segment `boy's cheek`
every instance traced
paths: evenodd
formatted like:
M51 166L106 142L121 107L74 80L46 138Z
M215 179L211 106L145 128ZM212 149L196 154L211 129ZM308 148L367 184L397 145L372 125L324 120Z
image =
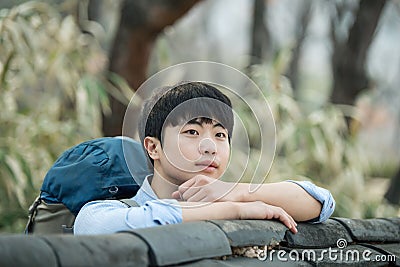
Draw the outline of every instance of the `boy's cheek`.
M230 156L230 146L228 145L223 147L222 147L219 154L221 154L219 155L225 159L229 160Z

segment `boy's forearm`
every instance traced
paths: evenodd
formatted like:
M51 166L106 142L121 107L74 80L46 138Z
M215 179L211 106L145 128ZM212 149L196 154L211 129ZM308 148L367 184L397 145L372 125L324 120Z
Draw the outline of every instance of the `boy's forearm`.
M334 208L334 201L330 193L326 189L320 188L309 182L301 181L303 182L285 182L256 185L241 183L233 185L232 183L221 181L202 175L198 175L179 186L178 190L172 193L172 198L190 201L211 201L245 203L260 201L266 204L283 208L287 213L297 221L306 221L318 218L318 221L324 221L330 216ZM325 206L322 210L322 202Z
M239 211L236 203L230 202L218 202L210 203L188 202L180 202L182 209L182 222L205 220L232 219L239 219Z
M297 233L297 225L292 217L285 212L282 208L273 206L260 201L248 202L234 202L227 201L223 202L201 203L197 202L180 202L182 209L182 222L205 220L212 220L223 219L227 220L232 219L259 219L263 220L268 219L278 219L294 233Z
M244 183L237 184L237 189L232 192L237 201L242 201L246 202L253 201L262 201L268 204L281 207L282 208L297 221L306 221L318 217L320 214L322 206L320 202L307 193L303 188L296 184L291 182L281 182L277 183L263 184L255 191L250 193L250 189L254 190L257 186Z

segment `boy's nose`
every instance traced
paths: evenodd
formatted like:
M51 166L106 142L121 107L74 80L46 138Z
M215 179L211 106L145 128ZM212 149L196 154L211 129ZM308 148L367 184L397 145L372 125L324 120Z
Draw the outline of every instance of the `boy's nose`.
M201 154L210 154L214 155L217 151L216 150L216 146L213 140L209 138L205 138L201 140L199 146L199 150Z

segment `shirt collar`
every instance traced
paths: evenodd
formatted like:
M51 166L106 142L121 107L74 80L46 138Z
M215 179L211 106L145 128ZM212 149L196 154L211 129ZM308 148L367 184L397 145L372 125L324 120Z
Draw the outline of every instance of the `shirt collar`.
M158 198L151 186L151 181L153 177L153 175L151 174L147 176L146 176L140 188L135 197L136 198L141 200L139 201L144 203L144 202L158 199Z

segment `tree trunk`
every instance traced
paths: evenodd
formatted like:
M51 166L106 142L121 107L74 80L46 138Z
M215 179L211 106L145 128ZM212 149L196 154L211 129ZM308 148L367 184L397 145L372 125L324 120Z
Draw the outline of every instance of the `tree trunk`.
M368 49L372 41L382 11L387 1L385 0L361 0L356 19L353 26L350 31L347 44L340 44L334 40L334 52L332 57L334 82L331 98L333 103L353 105L358 94L364 89L368 87L368 79L364 70ZM384 196L390 203L400 205L400 167L396 175L392 177L389 187Z
M331 94L331 102L341 104L353 105L358 94L364 89L368 87L368 79L364 70L368 49L373 39L383 7L385 6L386 0L361 0L355 21L349 32L347 43L338 43L334 44L334 50L332 58L333 66L333 90Z
M122 3L120 23L111 51L110 58L109 70L119 75L126 80L129 86L135 91L145 81L147 76L146 72L151 51L157 36L166 26L171 25L182 16L200 0L126 0ZM112 111L110 116L103 116L103 132L105 136L113 136L122 134L122 124L125 111L127 107L116 99L109 95L111 109Z
M400 205L400 168L399 168L396 175L392 177L389 187L384 197L391 203L396 205Z
M266 0L254 0L253 15L253 22L251 39L250 66L255 64L259 64L263 62L267 55L267 46L269 38L269 33L267 28L265 24L265 14L267 9Z
M288 70L287 75L291 82L294 92L298 88L299 78L299 61L301 53L301 49L305 39L306 35L307 28L310 20L310 16L312 4L312 0L308 0L303 2L305 3L301 7L299 23L297 28L296 39L296 43L293 49L292 53L291 62Z

